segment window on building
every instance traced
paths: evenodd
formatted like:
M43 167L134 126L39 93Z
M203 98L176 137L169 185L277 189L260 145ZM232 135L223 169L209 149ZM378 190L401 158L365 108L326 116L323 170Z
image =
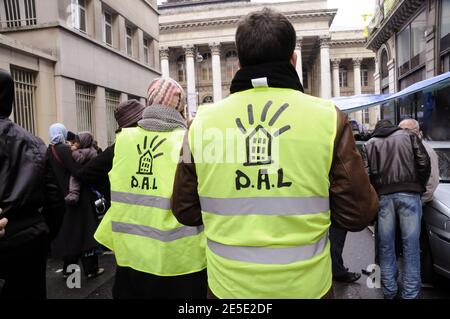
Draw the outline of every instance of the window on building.
M133 29L131 26L127 26L126 29L126 49L127 55L131 57L133 54Z
M369 85L369 73L368 69L364 68L362 68L361 71L361 83L363 87L368 87Z
M35 0L3 0L4 4L3 4L5 12L6 17L6 26L2 22L1 27L5 26L9 28L15 27L35 25L37 24L36 13Z
M103 17L104 19L104 42L110 46L114 45L113 44L113 17L111 13L107 11L104 11Z
M115 91L105 90L106 102L106 113L107 135L107 140L108 146L112 145L115 141L116 132L119 127L116 121L114 113L115 109L120 103L120 93Z
M71 0L72 2L72 17L73 27L83 32L87 32L86 11L86 0Z
M35 114L36 116L35 93L36 91L35 76L34 72L16 68L11 68L11 74L13 78L15 87L15 99L14 114L13 114L15 123L21 126L33 134L37 134Z
M426 12L424 9L416 18L397 35L397 56L399 71L399 75L401 76L421 65L425 63L425 45L426 17Z
M212 79L212 60L211 53L206 53L202 55L203 59L203 60L201 63L201 80L204 81L211 81Z
M226 79L230 81L233 79L236 73L239 69L239 64L238 55L236 51L235 50L231 50L226 53Z
M144 63L146 64L150 64L149 59L149 48L150 40L148 38L144 37L143 41L144 53Z
M205 96L202 101L203 104L210 104L214 103L214 100L212 96L208 95L209 96Z
M339 71L339 83L341 88L346 87L348 87L348 73L347 69L343 68L340 68Z
M76 102L77 124L77 130L80 132L88 131L95 135L94 128L94 117L95 87L90 85L80 84L82 83L76 83Z
M441 0L440 21L440 50L441 54L446 54L450 52L450 0L443 0L442 2Z
M370 123L370 114L369 109L364 109L362 112L362 116L363 124L365 124L369 125Z
M186 81L185 62L185 57L186 56L182 55L177 59L177 74L178 82L184 82Z

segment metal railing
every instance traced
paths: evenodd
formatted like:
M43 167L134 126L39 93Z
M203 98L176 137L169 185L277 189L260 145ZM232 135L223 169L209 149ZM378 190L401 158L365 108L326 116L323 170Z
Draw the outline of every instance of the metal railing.
M107 135L107 140L108 146L112 145L115 141L116 132L118 128L118 125L115 118L114 112L115 108L119 105L120 101L120 93L112 91L106 90L105 94L106 96L106 113Z
M35 97L36 87L35 81L36 73L34 72L16 68L11 68L11 74L13 78L15 87L15 97L14 118L14 122L21 126L33 134L37 134L36 123L36 101Z
M76 104L77 122L77 126L78 132L82 132L86 131L91 132L95 137L94 120L94 113L95 91L95 87L78 83L76 83Z
M16 28L26 26L36 25L37 23L36 11L35 0L0 0L0 28Z

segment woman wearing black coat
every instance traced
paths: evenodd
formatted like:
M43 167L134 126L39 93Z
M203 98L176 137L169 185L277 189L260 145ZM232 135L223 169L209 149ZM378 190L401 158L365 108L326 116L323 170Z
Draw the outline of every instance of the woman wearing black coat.
M94 206L94 196L91 190L85 186L81 188L79 203L73 206L65 205L65 212L61 212L63 215L60 228L51 246L52 256L56 258L61 258L64 262L64 276L70 275L67 270L70 265L77 264L79 259L81 259L85 274L90 279L102 274L105 270L98 267L98 257L96 253L97 244L93 236L98 226L98 222ZM51 143L47 151L47 166L49 173L53 175L60 189L63 198L67 196L69 192L69 186L70 176L76 173L77 170L81 168L73 159L70 146L66 145L65 141L67 137L67 129L61 124L55 124L50 127L50 133Z

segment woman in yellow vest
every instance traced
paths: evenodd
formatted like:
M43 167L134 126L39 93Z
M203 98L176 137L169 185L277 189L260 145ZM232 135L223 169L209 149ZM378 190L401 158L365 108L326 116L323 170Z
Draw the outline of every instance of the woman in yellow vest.
M189 130L186 148L192 151L183 153L183 160L177 171L172 208L178 220L185 225L204 225L207 239L206 253L208 266L208 281L211 297L248 299L257 298L323 298L332 296L332 279L329 234L330 224L352 231L362 230L374 219L378 206L377 196L364 169L362 160L356 149L352 132L345 115L334 107L332 102L305 95L295 67L297 63L295 29L286 17L268 9L248 15L238 26L236 44L241 68L232 81L230 97L207 107L200 108Z
M113 293L114 299L182 299L191 298L200 299L206 297L206 279L205 240L202 227L193 227L180 225L173 215L170 206L175 173L186 129L185 111L186 99L184 91L178 83L169 78L159 78L151 82L148 93L148 105L137 127L124 129L117 135L113 165L110 175L112 205L95 234L96 240L113 251L116 257L117 269Z

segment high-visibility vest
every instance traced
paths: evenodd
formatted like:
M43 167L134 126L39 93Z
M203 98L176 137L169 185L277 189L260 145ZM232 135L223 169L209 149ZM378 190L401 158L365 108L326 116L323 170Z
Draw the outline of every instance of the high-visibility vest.
M172 195L175 173L185 133L185 130L180 129L170 132L150 132L140 128L125 129L117 136L113 168L110 174L112 206L103 219L95 235L95 240L114 251L118 266L127 267L143 272L160 276L176 276L198 272L206 268L205 245L205 238L202 227L189 227L181 225L175 218L170 208L170 199Z
M330 216L329 192L330 184L329 176L332 164L337 125L337 111L331 102L312 97L291 89L265 88L257 88L234 94L219 103L200 109L190 129L189 142L195 160L202 214L207 240L207 258L209 288L219 298L304 298L309 299L322 298L332 288L332 276L329 238Z

